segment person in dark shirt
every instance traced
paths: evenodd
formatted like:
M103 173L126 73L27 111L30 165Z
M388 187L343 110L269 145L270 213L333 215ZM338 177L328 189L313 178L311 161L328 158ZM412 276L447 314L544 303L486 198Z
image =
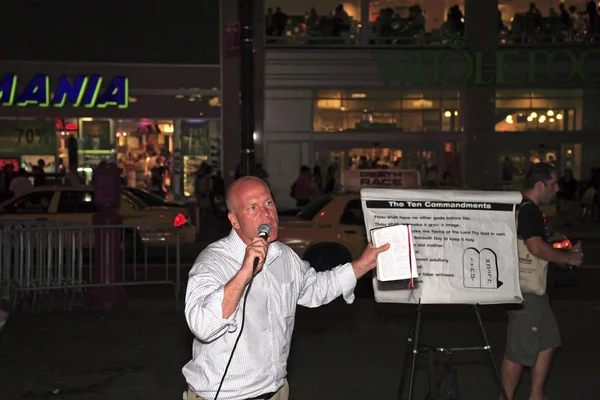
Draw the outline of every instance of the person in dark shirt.
M548 293L541 296L524 292L522 307L509 311L509 315L506 350L502 366L502 378L509 400L513 400L524 367L531 367L531 379L530 400L545 400L544 387L551 363L554 349L561 346L560 336L554 315L550 307ZM553 200L558 190L557 178L552 166L544 163L533 164L525 177L525 188L523 192L523 201L519 207L518 218L517 236L524 241L527 248L532 255L540 259L558 264L580 266L584 260L580 244L574 247L571 252L556 251L549 243L549 233L546 227L543 214L539 207L542 204L548 204Z
M578 196L579 186L578 182L573 175L572 170L568 169L564 169L564 175L559 180L559 191L557 196L559 201L561 214L567 217L566 218L565 226L570 226L580 218L581 212Z
M33 166L32 168L32 172L34 177L34 186L38 187L40 186L44 186L46 183L46 174L44 170L45 166L45 162L43 159L39 159L38 162L37 166Z

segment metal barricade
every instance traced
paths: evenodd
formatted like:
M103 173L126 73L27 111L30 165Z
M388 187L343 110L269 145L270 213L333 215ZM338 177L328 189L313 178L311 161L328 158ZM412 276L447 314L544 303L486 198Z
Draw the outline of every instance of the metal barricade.
M98 287L129 286L172 285L176 308L178 308L181 288L180 265L180 230L170 225L77 225L44 221L12 222L2 221L0 225L0 298L14 307L27 301L34 310L44 306L55 306L58 300L67 310L72 308L78 296L84 295L87 290ZM118 276L114 274L118 262L121 266Z

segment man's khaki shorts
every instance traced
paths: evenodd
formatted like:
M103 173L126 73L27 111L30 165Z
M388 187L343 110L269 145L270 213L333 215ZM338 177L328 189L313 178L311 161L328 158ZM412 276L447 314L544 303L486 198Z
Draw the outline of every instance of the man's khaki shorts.
M285 379L284 384L270 400L289 400L289 385L287 379ZM183 393L183 400L205 400L204 398L198 395L189 389L188 391Z
M549 304L549 299L547 295L540 296L531 294L523 294L524 299L524 303L517 308L508 312L508 327L506 352L505 357L511 361L524 366L535 367L539 353L547 349L560 347L561 343L560 335L554 315Z

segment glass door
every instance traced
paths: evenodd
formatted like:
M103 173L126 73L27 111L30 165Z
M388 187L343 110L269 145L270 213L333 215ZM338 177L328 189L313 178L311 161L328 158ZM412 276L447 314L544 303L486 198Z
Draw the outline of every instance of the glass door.
M316 163L324 172L329 165L337 165L339 170L352 169L410 169L419 171L423 182L429 175L429 180L439 183L444 176L445 171L438 164L443 161L438 159L440 152L437 144L420 145L396 147L377 147L353 148L344 150L325 152L316 152ZM459 171L457 161L459 164L458 150L456 145L452 144L444 161L444 166L449 165L452 169L451 175L458 177Z
M446 189L459 188L461 187L461 167L460 142L444 142L441 163L441 171L440 185Z
M569 169L573 172L573 177L577 180L582 180L582 153L581 144L572 144L562 144L561 149L561 174L565 169Z

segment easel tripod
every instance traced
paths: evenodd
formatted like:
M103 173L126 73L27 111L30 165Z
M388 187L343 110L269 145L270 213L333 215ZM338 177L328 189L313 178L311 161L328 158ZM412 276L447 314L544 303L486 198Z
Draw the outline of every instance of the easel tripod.
M505 400L509 400L502 379L500 373L493 356L486 332L485 331L479 309L479 305L474 305L475 312L481 331L484 343L484 346L445 348L435 348L419 343L419 338L421 325L422 311L422 305L419 301L417 308L415 327L411 330L407 339L407 347L403 364L397 400L403 400L404 386L408 364L412 353L412 358L410 370L408 394L407 400L412 400L413 396L413 388L415 373L416 360L419 353L423 353L433 349L436 352L443 352L449 354L454 352L469 351L476 351L487 350L496 375L497 380L501 388Z

